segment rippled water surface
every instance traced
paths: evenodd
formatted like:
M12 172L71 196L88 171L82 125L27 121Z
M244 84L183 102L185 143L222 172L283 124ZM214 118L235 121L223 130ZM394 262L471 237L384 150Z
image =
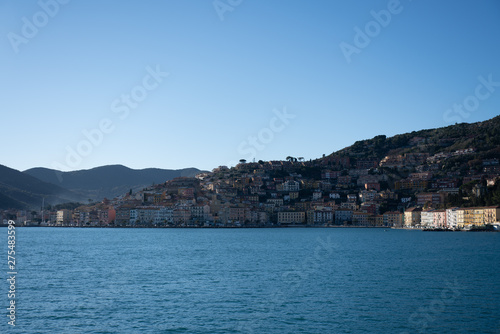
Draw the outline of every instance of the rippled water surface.
M17 228L16 328L8 327L6 315L0 325L0 332L37 333L500 333L500 233L454 233L372 229L131 229ZM7 277L7 229L2 227L4 260L1 264L3 278ZM8 304L8 286L4 278L0 285L5 315Z

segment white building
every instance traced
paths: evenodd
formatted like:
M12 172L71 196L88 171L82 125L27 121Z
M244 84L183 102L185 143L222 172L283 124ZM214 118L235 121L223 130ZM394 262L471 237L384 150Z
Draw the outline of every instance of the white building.
M299 191L300 189L300 183L294 180L291 180L284 182L282 186L283 191L288 192L295 191Z
M434 224L434 210L430 210L428 211L422 211L421 214L421 222L420 224L424 227L435 227Z
M330 193L329 197L332 199L340 199L340 194L336 193Z
M133 225L136 223L138 215L138 210L136 209L131 209L130 212L130 224Z
M446 210L446 219L448 228L453 228L451 229L458 228L459 217L458 216L459 208L451 208Z
M307 212L307 219L309 224L320 224L333 223L334 219L334 211L330 208L321 208L323 209L318 209L310 211Z
M312 197L313 201L314 201L318 200L322 198L322 192L318 190L317 190L315 191L314 192Z
M72 217L72 213L70 210L64 209L62 210L58 210L57 213L57 224L59 224L60 225L69 223Z
M373 190L362 190L359 195L360 201L363 202L370 202L375 200L377 196L377 191Z

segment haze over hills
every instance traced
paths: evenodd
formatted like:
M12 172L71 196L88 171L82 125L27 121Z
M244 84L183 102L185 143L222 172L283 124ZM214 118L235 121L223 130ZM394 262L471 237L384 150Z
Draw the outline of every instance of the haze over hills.
M177 177L192 177L201 172L199 169L191 168L176 170L153 168L142 169L138 170L129 168L122 165L107 165L86 170L82 170L67 172L61 172L56 170L45 168L33 168L22 172L41 180L70 190L81 195L85 198L85 203L89 199L94 200L101 200L104 198L113 198L126 193L131 189L135 190L143 188L152 184L162 183Z
M83 201L84 197L61 187L50 183L44 182L32 176L2 165L0 165L0 208L14 208L18 209L25 208L40 208L45 197L45 204L55 204L78 201Z

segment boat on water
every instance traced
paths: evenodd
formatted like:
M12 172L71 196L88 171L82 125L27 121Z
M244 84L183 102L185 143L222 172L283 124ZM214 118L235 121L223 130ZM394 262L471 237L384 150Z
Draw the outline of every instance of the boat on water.
M451 232L455 231L454 229L442 228L424 228L423 231L429 231L446 232Z
M499 230L493 225L487 225L483 226L472 227L466 231L470 232L499 232L500 230Z

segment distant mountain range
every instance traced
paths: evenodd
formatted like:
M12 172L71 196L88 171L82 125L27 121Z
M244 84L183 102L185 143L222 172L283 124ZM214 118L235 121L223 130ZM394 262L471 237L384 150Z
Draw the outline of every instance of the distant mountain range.
M4 166L0 164L0 209L40 209L43 199L48 204L52 205L69 202L76 202L87 203L89 199L93 201L98 201L104 198L113 198L126 193L131 189L135 190L141 189L154 183L158 184L174 178L183 176L192 177L202 171L195 168L172 170L152 168L136 170L120 165L103 166L91 169L68 172L61 172L56 170L44 168L33 168L23 172Z
M127 193L130 189L137 190L155 184L162 183L177 177L192 177L201 172L199 169L193 168L174 170L151 168L137 170L126 167L122 165L108 165L86 170L82 170L67 172L61 172L56 170L44 168L33 168L22 172L46 182L59 186L81 195L85 198L85 203L89 198L93 201L105 198L112 198Z
M85 200L83 196L63 188L57 185L42 181L37 178L6 166L0 165L0 209L14 208L18 209L25 208L41 208L43 199L48 204L56 204L68 202L77 202Z

